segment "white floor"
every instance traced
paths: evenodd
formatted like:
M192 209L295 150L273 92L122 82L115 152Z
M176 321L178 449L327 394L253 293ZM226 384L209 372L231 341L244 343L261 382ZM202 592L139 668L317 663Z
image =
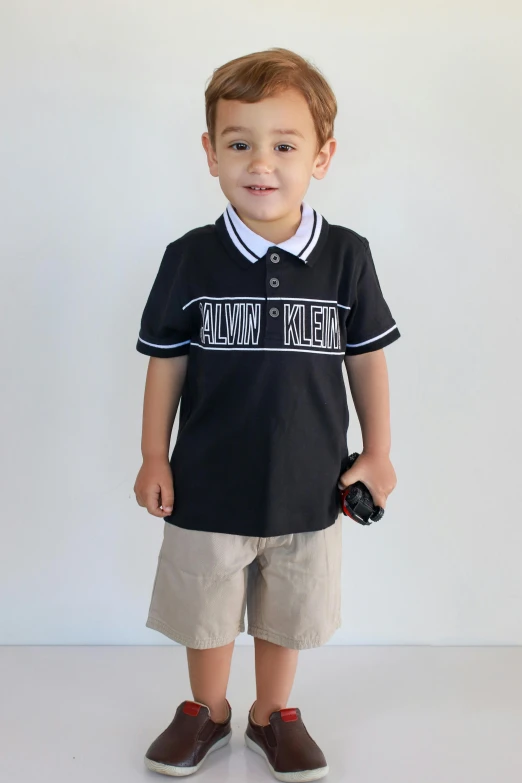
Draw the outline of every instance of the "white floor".
M522 647L339 647L329 646L300 653L300 663L289 705L300 707L307 728L322 749L330 766L328 783L491 783L522 783ZM142 756L151 742L170 723L177 705L190 696L185 649L176 645L127 647L0 647L0 780L4 783L88 783L158 781L170 779L146 770ZM209 756L198 772L186 779L223 783L256 783L273 780L265 760L245 748L243 736L248 708L255 697L253 647L235 646L228 696L233 710L233 737L228 746Z

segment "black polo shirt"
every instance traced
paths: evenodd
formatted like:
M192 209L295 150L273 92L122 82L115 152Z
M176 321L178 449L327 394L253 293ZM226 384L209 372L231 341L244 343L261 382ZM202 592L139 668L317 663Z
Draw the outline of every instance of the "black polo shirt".
M174 512L164 520L184 528L263 537L324 529L335 522L340 512L337 483L346 466L349 416L342 368L344 357L381 349L401 336L381 291L368 241L349 228L331 224L304 201L301 207L302 219L296 235L276 246L246 227L229 201L223 214L213 223L193 229L167 246L142 315L136 350L151 357L169 357L190 354L180 405L179 432L170 460L174 481Z

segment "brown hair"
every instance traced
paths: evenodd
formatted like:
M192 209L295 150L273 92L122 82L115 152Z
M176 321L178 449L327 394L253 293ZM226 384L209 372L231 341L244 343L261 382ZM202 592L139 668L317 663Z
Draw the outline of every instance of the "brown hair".
M292 51L284 48L276 47L270 49L245 55L230 61L215 69L205 92L205 109L207 128L212 146L215 150L215 125L218 99L236 100L251 103L273 96L286 89L297 89L307 101L315 126L318 144L317 153L333 134L335 117L337 113L337 103L333 92L325 78L317 68L304 58Z

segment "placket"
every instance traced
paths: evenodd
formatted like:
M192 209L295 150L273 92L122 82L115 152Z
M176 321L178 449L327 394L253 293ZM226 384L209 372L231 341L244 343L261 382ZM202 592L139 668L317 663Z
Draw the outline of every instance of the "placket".
M265 271L265 293L267 300L265 304L265 347L283 347L283 340L284 309L281 301L271 299L271 297L283 297L285 292L285 261L278 247L269 247L264 257Z

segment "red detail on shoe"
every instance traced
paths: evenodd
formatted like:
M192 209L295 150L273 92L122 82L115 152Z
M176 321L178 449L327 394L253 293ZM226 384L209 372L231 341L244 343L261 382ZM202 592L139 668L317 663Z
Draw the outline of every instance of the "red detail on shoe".
M280 710L282 720L286 722L297 721L298 719L297 713L295 708L287 708Z
M183 710L184 713L193 716L197 716L202 706L191 701L186 701Z

